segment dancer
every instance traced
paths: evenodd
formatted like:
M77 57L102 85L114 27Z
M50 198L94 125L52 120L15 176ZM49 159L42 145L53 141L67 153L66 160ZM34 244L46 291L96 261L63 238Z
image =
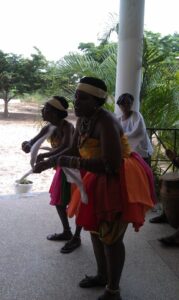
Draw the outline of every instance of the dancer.
M73 193L71 203L76 205L77 209L77 214L76 223L91 232L91 238L97 265L97 274L94 276L87 276L78 284L83 288L88 288L98 286L106 286L104 293L98 300L117 300L121 299L119 287L120 278L122 273L125 257L125 250L123 239L128 223L132 222L136 232L143 225L146 211L153 206L153 186L151 170L138 154L132 153L122 129L116 117L102 107L106 100L107 96L107 88L104 82L98 78L88 77L83 77L77 86L74 106L76 115L78 119L74 137L73 145L70 149L50 158L48 162L37 164L34 168L34 172L40 172L45 169L57 165L86 171L83 181L88 197L88 205L81 202L79 193Z
M68 115L67 108L68 110L68 103L64 97L54 96L48 101L47 101L42 110L42 117L44 121L48 122L34 138L29 141L24 141L22 144L22 150L27 153L31 150L32 146L40 139L47 134L48 131L53 125L54 129L49 139L52 149L48 152L37 155L37 162L43 161L48 158L60 152L69 147L72 141L72 137L74 132L74 128L72 124L65 119ZM67 182L66 177L60 167L57 167L49 192L50 192L51 199L50 204L55 206L58 214L61 220L63 227L63 233L56 233L48 235L47 239L51 241L68 241L61 250L61 253L69 253L71 252L81 245L81 241L80 237L81 227L77 226L74 236L72 234L67 215L66 210L66 206L68 205L71 195L71 185Z

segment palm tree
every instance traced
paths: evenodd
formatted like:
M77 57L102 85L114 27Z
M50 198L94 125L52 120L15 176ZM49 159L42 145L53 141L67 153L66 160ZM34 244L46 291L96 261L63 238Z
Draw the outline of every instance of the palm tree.
M141 105L141 109L148 126L170 126L177 126L178 115L178 111L176 108L178 96L178 91L177 87L178 81L177 73L178 65L178 61L174 58L179 55L179 50L177 46L177 42L179 39L179 35L175 34L161 38L160 34L156 34L151 32L145 32L143 54L143 75L140 95ZM78 46L82 53L70 53L57 63L56 76L56 86L60 86L63 93L70 99L73 97L76 85L79 79L84 76L94 76L103 79L107 85L110 99L114 100L116 76L117 54L117 43L108 42L111 33L119 27L114 22L114 26L107 31L100 40L101 43L97 46L92 43L82 43ZM109 107L113 110L113 106L113 105Z
M71 53L58 62L58 66L56 74L59 73L56 79L57 81L61 78L68 78L64 84L61 88L70 98L73 95L76 87L76 84L82 76L92 76L101 78L105 81L108 88L108 93L110 98L114 99L115 84L116 66L117 54L116 56L117 50L117 43L112 43L106 45L100 46L102 49L100 54L100 58L96 59L96 53L93 53L93 55L89 55L89 51L84 54L75 53ZM98 51L100 49L97 47L94 48Z

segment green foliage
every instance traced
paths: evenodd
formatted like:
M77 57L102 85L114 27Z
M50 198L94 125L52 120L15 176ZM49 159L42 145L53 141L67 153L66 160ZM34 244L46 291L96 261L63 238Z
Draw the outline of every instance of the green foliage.
M31 93L38 90L44 88L45 80L45 68L47 63L44 57L36 47L35 49L37 53L31 55L31 59L24 58L23 56L10 53L5 53L0 50L0 95L2 99L4 99L5 104L5 108L4 112L6 117L8 116L8 103L11 99L24 94L25 93Z
M91 58L95 61L99 63L102 63L106 57L109 52L109 48L113 47L111 46L116 46L116 43L110 43L110 44L106 42L100 42L102 43L98 46L92 43L80 43L78 49L80 49L87 57Z
M178 85L179 87L178 72L178 61L176 58L179 54L178 41L179 35L176 34L163 37L159 34L155 34L151 32L146 32L144 39L143 62L143 80L140 95L141 107L141 111L144 117L147 127L162 129L166 129L179 128L179 92ZM156 178L162 174L166 168L170 168L171 162L167 161L165 153L165 149L168 148L173 150L178 149L179 145L175 144L174 130L157 130L157 135L160 141L154 137L154 152L152 156L153 160L152 164L152 168Z
M176 45L177 40L178 42L179 35L175 34L172 36L168 36L161 38L160 34L155 34L150 32L146 32L144 39L143 64L143 78L140 96L141 104L141 110L143 114L146 121L148 127L168 128L177 127L178 125L179 115L178 104L179 100L178 77L178 61L176 58L179 54L179 49Z
M116 70L117 50L117 44L110 44L103 46L103 52L100 48L100 59L99 56L96 59L96 53L91 55L89 49L85 50L85 54L74 53L70 53L70 54L66 56L56 64L55 71L53 70L55 76L53 76L54 80L54 86L60 86L60 92L64 95L69 99L73 99L76 85L80 78L84 76L93 76L98 77L105 80L108 87L108 91L110 96L114 97L115 83ZM83 49L87 49L85 47L83 44Z
M172 86L170 87L164 85L159 87L154 87L150 89L150 93L146 96L145 101L142 102L141 109L143 115L146 121L146 123L148 127L163 128L168 128L177 127L179 118L178 101L178 94Z

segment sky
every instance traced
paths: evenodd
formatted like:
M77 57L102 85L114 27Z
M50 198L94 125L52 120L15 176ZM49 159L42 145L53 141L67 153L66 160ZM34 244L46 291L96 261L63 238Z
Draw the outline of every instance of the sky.
M77 51L80 42L93 42L97 44L99 38L102 34L107 26L111 23L111 15L119 15L119 6L120 0L43 0L0 0L0 7L1 11L0 18L0 49L5 52L10 53L21 54L26 57L35 52L33 47L37 47L44 55L47 59L56 61L68 53ZM144 23L145 29L160 33L163 35L172 34L179 31L179 19L178 15L179 9L179 0L145 0L145 12Z

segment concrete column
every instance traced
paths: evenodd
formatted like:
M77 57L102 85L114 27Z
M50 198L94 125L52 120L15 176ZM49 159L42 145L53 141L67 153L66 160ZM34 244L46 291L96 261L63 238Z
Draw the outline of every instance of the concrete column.
M123 93L127 92L133 95L135 100L133 110L139 111L139 96L141 84L142 59L143 39L144 15L144 8L145 0L120 0L119 26L118 45L117 69L116 80L116 85L115 100L117 101L118 97ZM120 111L117 105L115 105L115 111L118 116Z

